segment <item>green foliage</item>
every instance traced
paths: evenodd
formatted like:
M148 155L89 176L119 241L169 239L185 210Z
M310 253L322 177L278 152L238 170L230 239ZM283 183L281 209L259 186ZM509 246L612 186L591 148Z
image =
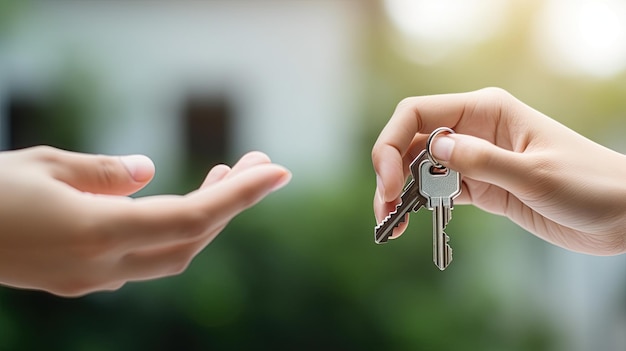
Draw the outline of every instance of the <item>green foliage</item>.
M0 41L5 33L18 18L21 13L25 8L27 4L28 0L19 1L13 0L0 0Z

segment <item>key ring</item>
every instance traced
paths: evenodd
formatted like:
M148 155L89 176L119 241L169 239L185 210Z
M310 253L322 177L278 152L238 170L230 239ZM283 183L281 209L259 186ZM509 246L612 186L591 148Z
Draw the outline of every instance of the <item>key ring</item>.
M451 128L445 127L440 127L436 129L429 135L426 145L427 155L427 156L429 160L433 165L435 167L441 169L446 168L442 164L437 161L432 154L431 149L431 144L433 139L434 141L434 137L443 132L446 132L450 134L454 134L455 133Z

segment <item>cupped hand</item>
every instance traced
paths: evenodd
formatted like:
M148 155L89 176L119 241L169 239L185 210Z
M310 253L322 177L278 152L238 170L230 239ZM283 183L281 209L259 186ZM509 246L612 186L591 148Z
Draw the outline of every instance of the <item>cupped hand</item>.
M43 290L62 296L80 296L94 291L118 289L127 282L157 278L177 274L185 270L192 260L227 224L236 215L255 204L271 192L282 187L290 180L291 174L283 167L272 163L267 156L259 152L252 152L245 155L231 168L225 165L217 165L209 172L200 188L183 196L166 195L135 198L126 197L144 187L154 176L154 165L147 157L138 155L118 157L80 154L47 147L36 147L27 149L0 153L0 279L0 284L21 288Z
M432 141L432 155L445 166L462 173L462 192L454 204L472 204L488 212L506 216L526 230L551 243L570 250L595 255L612 255L626 253L626 157L586 138L554 120L524 104L502 89L488 88L473 92L405 98L398 106L373 147L372 159L377 178L377 187L374 199L375 220L380 221L395 207L408 174L408 164L424 148L428 135L439 126L454 128L455 134L441 134ZM394 237L400 235L406 228L406 223L395 230Z

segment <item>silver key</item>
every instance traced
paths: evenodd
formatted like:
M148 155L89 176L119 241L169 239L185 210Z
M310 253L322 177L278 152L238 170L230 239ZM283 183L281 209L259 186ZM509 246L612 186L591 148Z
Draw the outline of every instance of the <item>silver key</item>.
M461 190L461 183L460 174L453 170L446 168L436 168L431 161L428 160L420 165L419 171L420 183L420 192L427 200L426 207L433 211L433 260L436 266L441 270L445 270L452 260L452 250L449 244L449 237L444 231L451 218L451 212L453 208L453 199L457 197Z
M389 237L393 234L393 230L401 223L405 222L407 215L412 211L416 212L426 204L427 200L420 192L420 187L419 168L422 162L428 161L426 149L413 160L409 168L411 172L412 178L410 182L405 188L401 196L401 202L397 205L395 210L391 212L384 220L375 227L375 243L380 244L387 242Z

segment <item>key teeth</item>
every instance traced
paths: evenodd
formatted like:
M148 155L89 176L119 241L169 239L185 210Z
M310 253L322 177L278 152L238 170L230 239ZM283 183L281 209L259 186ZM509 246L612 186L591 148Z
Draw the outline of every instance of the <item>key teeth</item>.
M377 230L381 228L385 223L389 221L394 214L396 214L402 203L399 204L395 206L397 207L385 217L375 228L375 230ZM403 218L399 220L398 224L404 222L405 220L404 216ZM398 226L397 224L394 228Z
M447 251L446 249L448 258L447 257L447 262L446 269L448 265L449 266L453 259L452 250L452 248L448 245L446 243Z
M377 232L388 220L388 218L375 227L375 243L380 244L386 243L387 242L390 235L388 235L379 239L377 233ZM404 218L400 220L399 221L393 228L397 228L400 223L405 222L405 220Z
M379 238L377 232L397 213L402 204L401 202L400 204L396 205L396 208L385 217L380 223L376 225L375 229L375 233L374 240L376 244L383 244L387 242L392 233L383 237ZM398 227L400 223L402 223L406 221L406 216L401 217L397 222L391 229L392 232L394 228Z
M375 230L377 230L381 228L384 224L390 220L392 216L390 215L388 215L384 220L375 227ZM404 217L397 222L399 223L395 225L394 228L397 227L398 227L399 224L405 222L405 218Z
M449 266L453 259L453 250L449 244L450 238L446 233L444 233L445 237L445 249L444 256L445 254L445 259L442 263L442 267L438 264L437 260L435 260L435 264L440 271L443 271Z

